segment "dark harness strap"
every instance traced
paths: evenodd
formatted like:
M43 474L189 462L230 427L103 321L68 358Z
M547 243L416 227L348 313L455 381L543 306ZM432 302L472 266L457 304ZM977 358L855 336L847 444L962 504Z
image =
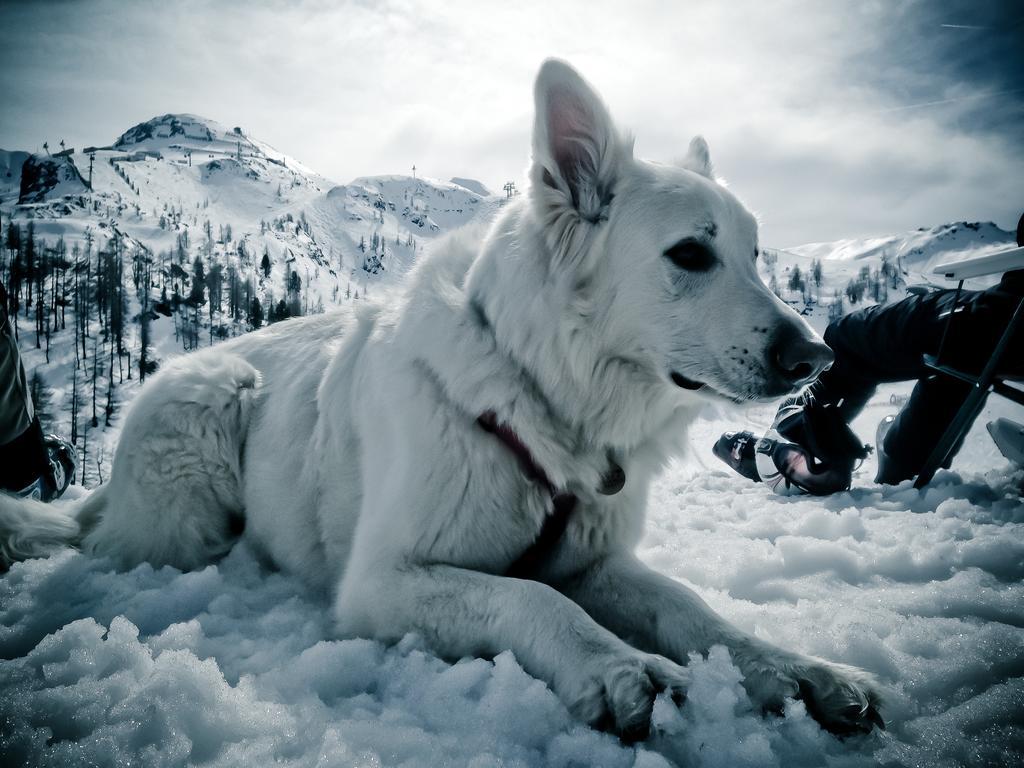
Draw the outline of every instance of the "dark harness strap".
M536 539L506 570L505 575L516 578L532 578L542 563L550 558L566 530L568 523L577 503L577 497L569 492L552 497L553 504L552 511L548 514Z
M575 494L568 492L559 492L550 481L543 469L534 460L528 449L515 432L507 425L498 423L494 411L486 411L476 421L483 429L496 437L516 456L521 470L528 479L544 488L552 500L552 509L547 515L535 540L506 570L505 575L517 578L530 578L540 564L550 557L564 533L578 500Z

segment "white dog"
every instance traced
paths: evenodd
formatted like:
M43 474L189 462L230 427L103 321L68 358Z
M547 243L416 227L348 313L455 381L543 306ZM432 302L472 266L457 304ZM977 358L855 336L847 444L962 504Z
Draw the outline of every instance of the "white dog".
M177 359L146 384L128 413L110 479L67 517L55 507L0 499L0 538L7 559L32 556L61 541L129 566L143 561L197 569L224 553L240 534L269 560L332 595L338 633L390 642L417 631L445 658L513 651L525 669L548 683L577 717L632 739L645 734L657 691L686 694L688 653L726 644L754 701L771 709L798 695L822 724L836 732L866 731L878 723L876 684L863 672L776 648L731 626L683 586L646 568L631 553L641 534L650 480L685 441L687 427L707 399L734 401L777 398L802 387L830 363L832 354L801 319L767 290L756 273L756 219L713 177L707 144L695 138L680 168L637 161L597 96L570 66L552 59L538 73L529 193L507 206L487 230L464 231L438 244L419 264L396 301L283 323Z

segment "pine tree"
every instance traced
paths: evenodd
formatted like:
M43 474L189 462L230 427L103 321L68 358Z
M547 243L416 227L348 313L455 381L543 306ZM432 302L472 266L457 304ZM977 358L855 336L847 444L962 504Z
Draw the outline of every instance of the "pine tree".
M222 267L219 263L214 263L208 272L206 278L209 300L208 304L209 332L209 344L213 345L214 327L214 316L221 313L222 303L222 288L223 284Z
M15 268L15 262L21 252L22 244L21 232L20 227L17 223L12 221L8 225L5 241L6 247L9 253L9 263L6 276L0 269L0 281L9 286L11 285L11 276L12 272ZM14 289L11 287L12 295Z
M33 305L33 282L36 270L36 249L34 221L30 220L28 226L23 250L21 272L26 285L25 317L29 318L29 313Z
M35 279L36 292L35 313L36 349L42 348L40 338L43 332L44 320L44 291L45 275L47 267L47 249L43 246L42 255L37 264ZM47 351L47 362L49 362L48 357L48 348Z
M799 266L794 266L789 277L788 286L791 291L803 291L805 283Z
M262 306L258 297L253 297L249 310L248 323L253 330L259 329L262 325L264 319Z
M241 287L237 271L233 264L228 266L228 311L230 316L233 321L240 319L242 311L241 294Z
M197 256L193 263L193 273L189 298L188 302L194 306L198 306L205 303L205 283L206 281L204 264L201 257Z
M107 401L104 409L105 417L105 426L112 426L112 418L115 412L114 389L114 378L113 374L114 354L115 350L113 344L111 344L109 354Z
M34 369L29 379L29 390L35 414L44 432L49 431L53 422L53 390L47 384L45 379L41 374L38 369Z
M77 259L79 248L77 242L73 246L70 259L69 259L63 237L59 237L57 251L58 260L57 265L60 271L60 296L59 300L60 314L60 330L66 330L66 309L69 303L69 283L68 270ZM54 325L58 324L55 309L54 320Z
M71 426L70 439L73 444L77 445L78 437L78 416L80 408L80 396L78 386L78 368L79 362L77 358L77 344L76 346L76 357L75 366L71 368L70 374L72 382L71 399Z
M143 303L142 310L140 314L140 339L139 372L140 382L144 382L147 374L151 372L151 363L149 359L150 333L150 324L151 320L148 300ZM155 369L155 364L152 368Z
M287 304L287 314L283 317L300 316L302 313L301 296L302 284L302 280L294 269L289 276L286 288L288 301Z
M97 402L96 394L97 392L97 384L99 373L99 357L97 349L98 343L98 336L93 336L93 364L91 384L92 398L92 409L91 426L94 428L98 427Z

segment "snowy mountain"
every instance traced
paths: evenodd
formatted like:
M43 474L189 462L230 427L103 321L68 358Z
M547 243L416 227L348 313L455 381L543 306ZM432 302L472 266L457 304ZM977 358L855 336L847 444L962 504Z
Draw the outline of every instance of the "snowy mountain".
M884 259L890 259L897 265L909 283L930 283L936 279L931 270L940 263L970 258L1015 246L1015 234L1002 229L991 222L955 222L930 228L921 228L908 233L863 239L850 239L824 243L814 243L787 249L789 253L811 259L820 259L830 262L845 262L857 269L865 263L880 263Z
M58 157L38 157L16 152L0 153L0 184L0 202L17 221L36 220L36 229L48 238L64 237L68 245L83 241L85 231L117 230L155 253L176 251L182 235L188 242L185 255L190 263L197 254L255 275L262 254L268 252L272 274L257 282L256 291L264 301L285 295L292 271L300 277L310 306L329 306L346 290L362 290L409 267L420 244L493 208L495 199L453 183L397 176L361 179L343 188L237 127L229 129L214 121L189 114L167 114L133 126L108 146L90 147ZM40 166L49 173L13 206L9 190L27 159L31 167ZM216 235L211 244L207 227Z

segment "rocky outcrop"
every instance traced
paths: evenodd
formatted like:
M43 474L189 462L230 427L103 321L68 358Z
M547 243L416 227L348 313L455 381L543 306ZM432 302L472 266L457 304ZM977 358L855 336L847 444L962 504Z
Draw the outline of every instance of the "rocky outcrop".
M19 204L41 203L61 196L86 192L89 188L69 156L53 156L31 155L22 163L19 200Z

